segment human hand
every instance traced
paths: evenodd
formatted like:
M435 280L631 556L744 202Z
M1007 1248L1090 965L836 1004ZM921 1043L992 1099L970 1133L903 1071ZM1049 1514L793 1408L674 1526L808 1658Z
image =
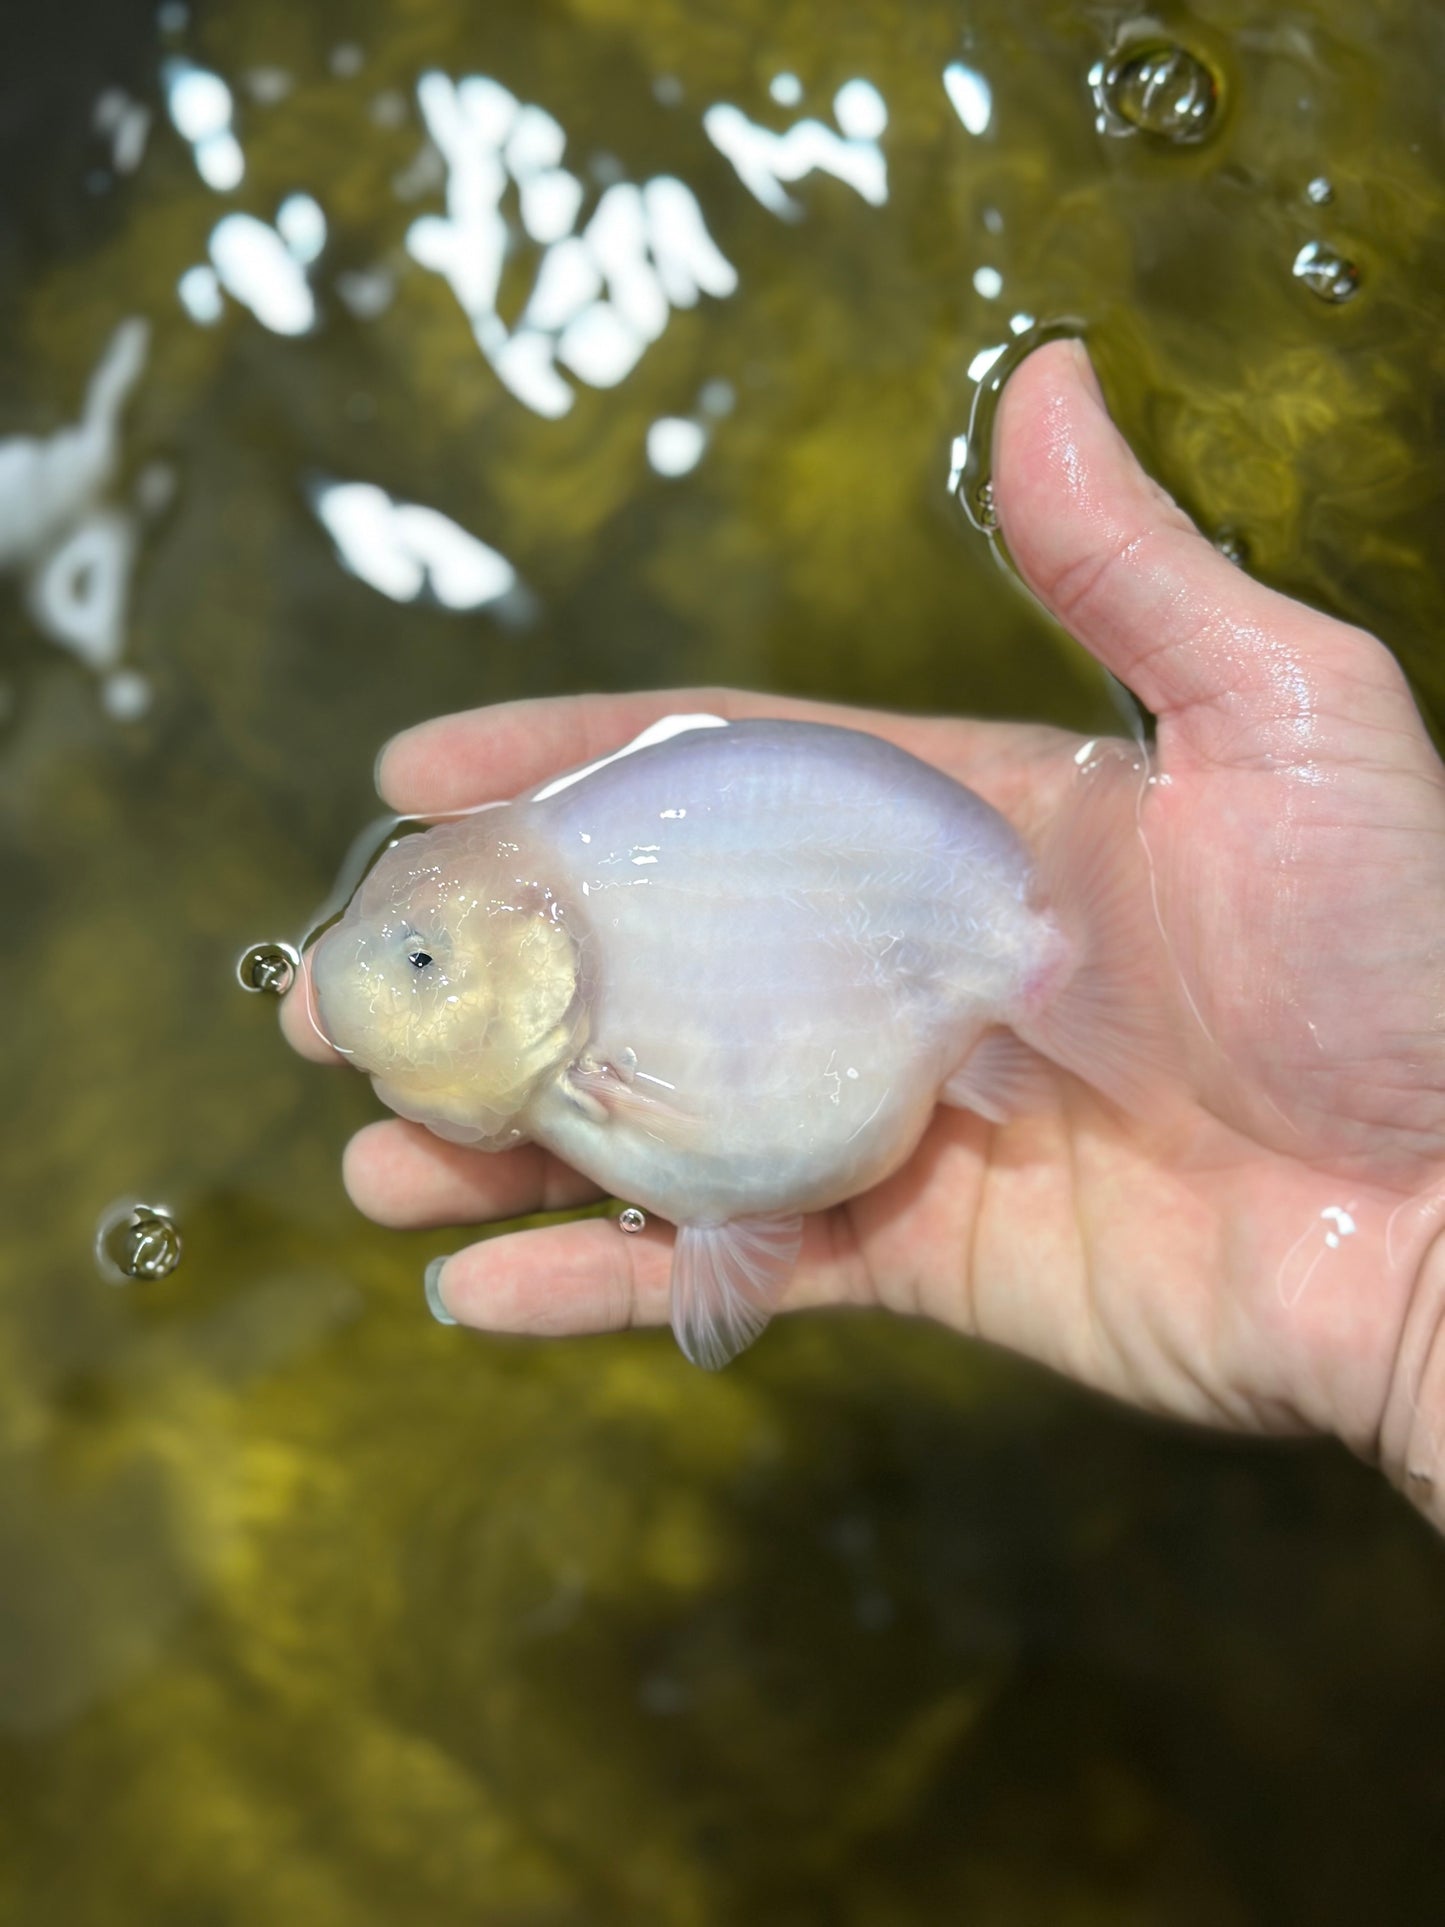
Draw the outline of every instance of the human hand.
M1394 660L1375 639L1256 584L1216 552L1139 468L1109 419L1082 347L1061 341L1031 355L1003 392L994 453L994 499L1012 558L1039 599L1157 715L1157 754L1138 818L1161 935L1159 991L1181 1010L1181 1066L1170 1128L1122 1116L1082 1085L1059 1076L1055 1104L999 1127L941 1108L908 1166L880 1186L810 1221L785 1309L851 1303L925 1314L1160 1413L1257 1432L1330 1431L1373 1458L1445 1524L1445 1239L1435 1250L1436 1199L1445 1205L1445 775ZM617 747L663 714L698 710L831 721L885 736L976 789L1036 845L1075 782L1080 739L1038 727L899 717L733 692L693 691L525 702L438 719L397 737L382 756L378 787L399 812L427 816L509 796ZM670 1236L660 1227L631 1239L597 1219L498 1235L449 1258L439 1289L456 1320L486 1330L562 1334L667 1322ZM584 1204L598 1191L535 1145L500 1156L474 1153L393 1118L363 1129L346 1150L345 1183L362 1211L389 1226L473 1223ZM297 1047L322 1055L294 995L285 1022Z

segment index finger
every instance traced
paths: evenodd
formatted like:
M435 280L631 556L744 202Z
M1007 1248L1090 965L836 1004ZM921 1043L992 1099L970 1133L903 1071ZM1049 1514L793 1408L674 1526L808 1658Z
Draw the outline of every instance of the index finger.
M431 816L515 796L551 778L617 750L650 725L669 715L709 713L731 720L756 717L817 722L874 733L970 783L1006 811L1011 791L1031 785L1025 771L1029 763L1058 760L1060 750L1074 741L1053 729L889 713L757 692L714 687L519 700L438 717L401 732L384 746L377 759L376 782L382 798L402 815Z
M826 706L716 688L525 699L437 717L401 732L384 746L377 759L376 784L382 799L403 814L431 814L512 797L552 777L614 751L653 722L671 714L712 713L731 720L742 716L838 714Z

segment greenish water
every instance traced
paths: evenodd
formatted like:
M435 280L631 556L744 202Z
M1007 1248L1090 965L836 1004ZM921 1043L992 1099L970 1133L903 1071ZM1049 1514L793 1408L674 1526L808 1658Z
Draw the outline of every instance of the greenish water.
M1214 133L1188 147L1099 134L1086 78L1126 14L1045 0L810 6L627 0L477 7L426 0L304 7L222 0L185 25L96 0L29 21L0 76L0 438L65 428L123 318L151 325L114 461L0 584L6 1236L0 1283L0 1918L19 1923L393 1923L1414 1922L1434 1916L1445 1870L1445 1558L1383 1485L1330 1449L1270 1450L1161 1430L937 1332L864 1317L789 1322L721 1380L703 1379L658 1335L537 1347L469 1340L426 1319L420 1267L440 1243L366 1227L340 1192L339 1147L373 1108L363 1082L298 1064L232 971L246 941L299 930L373 803L371 754L396 727L437 710L522 694L713 678L888 704L1108 724L1110 703L1091 667L1018 594L943 488L979 353L1010 338L1010 316L1084 318L1115 411L1155 474L1262 575L1381 632L1442 721L1443 18L1423 0L1158 11L1222 82ZM586 221L609 182L684 181L737 285L680 307L613 387L566 372L571 409L551 419L507 388L412 225L446 210L447 169L427 161L416 83L486 74L561 122ZM394 601L343 568L316 509L327 482L368 483L443 514L508 559L524 586L481 608ZM799 219L765 208L701 126L715 102L781 131L862 76L887 104L885 202L818 172L788 186ZM311 332L283 336L203 273L218 222L238 209L267 222L298 192L325 212ZM120 1195L172 1204L187 1246L171 1278L118 1290L100 1281L89 1249L99 1213ZM226 80L245 176L211 187L166 112L163 62L179 58ZM494 308L515 338L546 249L525 234L514 180L501 206L512 241ZM113 661L86 662L53 633L95 619L108 571L127 591ZM1289 272L1312 239L1359 267L1358 293L1331 306ZM648 425L675 416L705 431L697 467L671 478L648 467ZM970 133L942 78L953 62L989 81L988 125Z

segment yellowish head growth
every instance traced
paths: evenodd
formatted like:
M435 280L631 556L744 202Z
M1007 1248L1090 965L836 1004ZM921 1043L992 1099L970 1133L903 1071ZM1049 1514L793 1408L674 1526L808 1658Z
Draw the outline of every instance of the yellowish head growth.
M311 964L321 1025L330 1041L373 1074L379 1096L394 1109L453 1139L497 1147L525 1135L518 1117L541 1080L577 1051L584 1028L577 943L547 885L509 830L513 812L499 809L403 839L376 863L343 916L316 947Z

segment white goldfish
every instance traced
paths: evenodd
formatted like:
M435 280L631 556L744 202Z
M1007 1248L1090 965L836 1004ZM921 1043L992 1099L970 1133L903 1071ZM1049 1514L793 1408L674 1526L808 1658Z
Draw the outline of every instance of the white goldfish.
M874 1186L909 1158L939 1101L1000 1121L1031 1100L1042 1056L1129 1105L1149 1080L1149 1022L1132 1006L1127 953L1137 928L1123 910L1119 784L1106 782L1081 796L1040 864L995 809L940 772L871 735L807 723L683 718L608 759L515 800L400 840L380 859L312 956L316 1012L327 1039L368 1072L385 1104L447 1138L497 1151L534 1139L610 1191L675 1224L671 1323L685 1355L709 1369L722 1366L757 1337L786 1288L800 1245L802 1217Z

